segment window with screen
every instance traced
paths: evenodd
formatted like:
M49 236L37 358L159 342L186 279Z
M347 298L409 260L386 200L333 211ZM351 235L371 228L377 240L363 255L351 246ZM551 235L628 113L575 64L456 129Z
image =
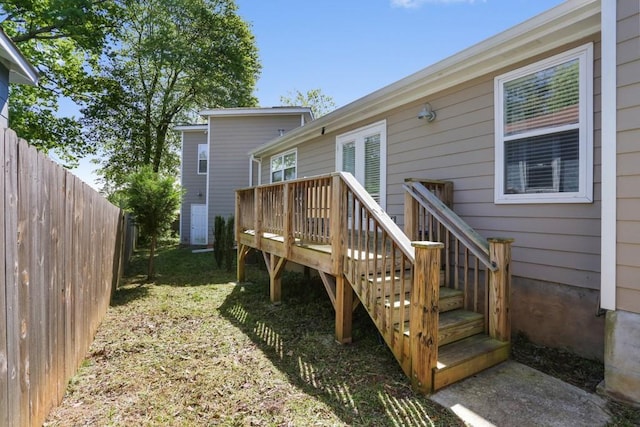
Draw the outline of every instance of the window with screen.
M496 203L545 203L592 202L593 149L592 142L592 45L589 44L495 78L496 140Z

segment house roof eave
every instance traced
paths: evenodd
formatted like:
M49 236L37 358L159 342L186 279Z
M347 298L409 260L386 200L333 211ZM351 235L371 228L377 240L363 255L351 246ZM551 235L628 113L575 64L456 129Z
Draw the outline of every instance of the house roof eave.
M184 132L189 131L205 131L209 128L207 124L199 124L195 125L191 124L193 125L181 125L175 126L172 128L176 131L180 131Z
M254 116L280 115L303 114L312 119L311 107L294 107L282 106L280 107L249 107L227 108L206 109L199 112L200 115L204 117L231 117Z
M9 70L9 82L13 83L33 85L37 85L39 78L38 71L30 64L10 38L6 34L0 26L0 58Z
M423 99L427 96L490 73L596 33L600 30L600 0L568 0L562 4L419 71L363 97L307 124L250 151L249 155L259 157L291 148L312 138L335 129L342 128L406 104Z

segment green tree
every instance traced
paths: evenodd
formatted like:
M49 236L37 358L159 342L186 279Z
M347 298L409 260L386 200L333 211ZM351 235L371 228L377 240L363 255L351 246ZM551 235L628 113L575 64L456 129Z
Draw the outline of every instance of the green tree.
M287 96L281 96L280 101L283 105L294 106L299 106L310 107L315 118L325 115L335 109L336 105L332 97L324 94L320 89L312 89L303 94L300 90L295 90L294 93L289 92Z
M43 151L54 150L61 159L72 164L79 158L93 151L93 147L83 138L80 121L73 117L60 117L59 101L62 96L78 103L84 103L96 89L90 68L95 65L120 17L121 5L119 0L5 0L0 5L0 24L24 55L40 72L40 83L37 87L18 85L11 86L9 124L21 136Z
M149 257L147 279L150 280L154 278L154 259L158 237L168 230L175 219L181 200L181 191L177 185L174 178L167 176L163 176L153 171L150 167L141 167L140 171L130 175L128 185L125 190L127 198L126 203L127 208L133 215L141 233L150 239L150 253Z
M255 105L256 100L252 95L260 67L254 39L247 24L237 15L234 0L127 0L126 13L118 44L103 63L99 80L103 90L83 111L87 119L88 134L96 143L100 143L103 154L99 171L103 178L107 192L115 190L121 186L128 173L142 165L149 165L153 171L177 174L179 139L170 129L175 123L193 120L196 109Z

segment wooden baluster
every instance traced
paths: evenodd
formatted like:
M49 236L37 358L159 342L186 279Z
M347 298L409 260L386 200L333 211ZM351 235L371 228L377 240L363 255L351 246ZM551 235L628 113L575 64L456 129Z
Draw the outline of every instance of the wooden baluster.
M413 388L419 392L430 393L433 389L433 369L437 364L438 340L438 313L440 260L443 244L439 242L411 242L415 249L414 278L411 295L410 330L411 378Z
M489 335L493 338L502 341L509 341L511 332L510 319L510 298L511 276L510 266L511 262L511 245L514 239L508 238L488 238L490 260L499 268L495 271L490 271L489 292Z

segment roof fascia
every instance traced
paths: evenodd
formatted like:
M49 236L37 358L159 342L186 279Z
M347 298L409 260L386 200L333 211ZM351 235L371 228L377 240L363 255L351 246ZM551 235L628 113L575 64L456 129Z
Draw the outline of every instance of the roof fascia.
M190 131L205 131L209 128L207 124L203 124L201 125L183 125L175 126L173 129L177 131L183 131L181 132Z
M200 111L199 114L204 117L219 117L242 116L256 116L279 115L304 114L311 114L311 109L308 107L273 107L271 108L240 108L218 109L209 109Z
M9 82L22 84L37 85L39 79L37 70L30 64L17 47L0 27L0 56L6 60L9 64L9 69L10 73L9 78Z

